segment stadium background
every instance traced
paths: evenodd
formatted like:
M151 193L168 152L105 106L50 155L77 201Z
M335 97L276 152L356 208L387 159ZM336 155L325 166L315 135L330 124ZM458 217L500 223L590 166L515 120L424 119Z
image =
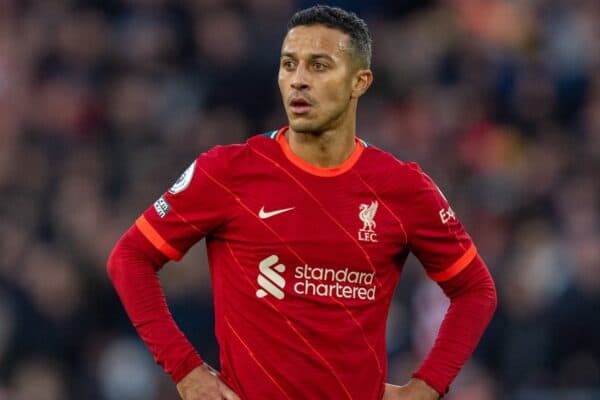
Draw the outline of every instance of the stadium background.
M112 245L133 220L171 184L197 154L215 145L242 141L251 134L277 128L285 123L276 85L279 48L290 13L314 2L287 0L0 0L0 343L0 399L39 400L83 399L96 400L177 399L174 388L137 339L106 277L105 262ZM416 160L437 181L477 243L497 282L500 307L476 354L455 383L449 399L472 400L600 399L600 3L596 0L470 0L426 1L329 1L357 12L368 21L374 37L374 86L360 102L358 135L406 160ZM427 350L448 304L439 289L427 280L414 259L406 267L389 320L390 381L402 384ZM179 264L168 264L162 278L173 313L202 355L216 366L209 278L202 246L198 246Z

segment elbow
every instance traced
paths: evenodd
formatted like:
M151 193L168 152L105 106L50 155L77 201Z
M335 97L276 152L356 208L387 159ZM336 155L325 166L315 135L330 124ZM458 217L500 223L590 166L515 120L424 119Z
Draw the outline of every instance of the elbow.
M496 311L498 304L498 299L496 287L493 279L487 267L479 260L463 274L454 280L443 284L442 287L452 302L457 301L472 301L480 310L482 317L487 316L490 321Z
M117 242L113 248L106 262L106 272L109 278L114 285L123 277L123 268L125 264L125 260L131 258L129 254L130 250L130 242L128 238L128 232L126 232Z
M120 268L120 263L118 262L119 254L119 243L117 243L110 254L106 263L106 272L110 280L114 283L117 278L119 274Z
M485 307L487 314L491 320L497 309L498 303L498 299L496 287L494 280L489 270L481 260L474 273L477 278L473 280L474 285L473 286L474 292L478 293L478 295Z
M121 236L114 246L106 262L106 272L113 285L117 284L119 280L123 278L124 268L126 263L125 260L131 260L133 255L134 260L136 255L135 249L136 250L135 242L133 242L132 236L133 228L131 228Z
M491 276L488 272L485 280L480 283L479 290L477 290L480 301L479 302L482 309L490 322L497 309L498 303L498 299L495 284Z
M489 296L490 304L490 314L492 317L495 313L497 309L498 303L498 299L496 287L494 282L490 277L490 288L488 298Z

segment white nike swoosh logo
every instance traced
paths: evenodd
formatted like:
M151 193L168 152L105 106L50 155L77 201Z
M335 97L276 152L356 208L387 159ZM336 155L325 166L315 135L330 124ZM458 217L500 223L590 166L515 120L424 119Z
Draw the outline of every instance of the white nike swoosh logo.
M295 209L295 207L293 207L266 212L264 209L264 205L259 211L258 216L262 219L266 219L285 212Z

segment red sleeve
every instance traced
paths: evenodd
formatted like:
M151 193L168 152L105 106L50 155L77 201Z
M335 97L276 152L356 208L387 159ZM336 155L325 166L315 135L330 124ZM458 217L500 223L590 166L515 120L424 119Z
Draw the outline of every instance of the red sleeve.
M495 285L483 261L478 255L463 272L455 277L439 284L451 301L450 306L442 323L434 345L427 358L413 376L422 379L442 395L447 392L451 383L472 354L483 333L490 321L496 308L497 302Z
M496 306L496 293L493 281L484 263L478 255L475 246L445 197L434 182L413 163L407 183L412 185L409 200L405 203L404 220L409 248L422 263L428 276L439 284L451 300L451 304L440 328L435 344L427 358L414 376L422 379L440 393L446 393L450 384L473 352L492 316Z
M215 231L226 222L231 213L228 207L233 200L231 196L225 195L229 185L227 151L225 146L218 146L199 156L184 172L171 188L166 192L137 219L136 226L152 245L171 260L180 260L191 246L207 235Z
M123 236L116 245L108 260L107 269L109 275L127 313L138 333L153 355L155 360L171 377L177 383L193 369L202 364L202 360L193 347L176 325L168 309L158 276L156 271L169 259L144 238L138 229L134 225Z

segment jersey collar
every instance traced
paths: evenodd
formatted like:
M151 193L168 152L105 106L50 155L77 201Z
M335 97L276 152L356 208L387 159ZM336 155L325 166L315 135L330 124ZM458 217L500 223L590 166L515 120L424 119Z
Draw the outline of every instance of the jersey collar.
M360 157L366 146L362 140L355 138L355 148L349 157L341 164L335 167L323 168L325 167L319 167L309 163L297 156L291 149L288 142L285 137L285 132L288 130L289 126L285 126L274 134L274 139L279 143L284 154L290 162L299 168L310 174L322 177L334 177L343 174L352 168L356 163Z

